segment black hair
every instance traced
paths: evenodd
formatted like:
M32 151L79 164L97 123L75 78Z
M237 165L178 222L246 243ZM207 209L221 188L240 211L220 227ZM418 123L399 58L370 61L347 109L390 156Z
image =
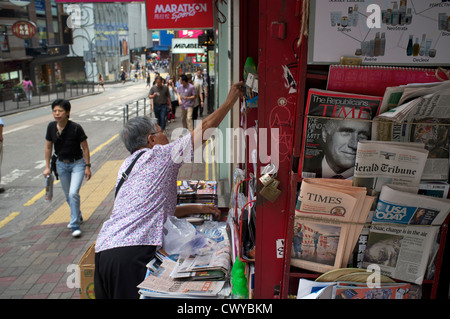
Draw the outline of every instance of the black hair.
M51 106L52 110L53 110L55 106L59 106L63 108L66 112L70 112L71 108L71 105L69 101L68 100L60 99L56 99L52 104Z
M187 80L189 80L187 75L186 74L182 74L180 77L182 81L187 82L189 81Z

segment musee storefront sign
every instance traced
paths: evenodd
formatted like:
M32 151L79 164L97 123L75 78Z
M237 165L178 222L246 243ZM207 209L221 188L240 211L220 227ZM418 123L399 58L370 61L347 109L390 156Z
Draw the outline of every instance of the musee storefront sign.
M173 54L194 53L203 53L205 52L205 48L203 46L199 46L198 41L198 39L194 38L195 39L187 38L173 38L172 41L172 52Z

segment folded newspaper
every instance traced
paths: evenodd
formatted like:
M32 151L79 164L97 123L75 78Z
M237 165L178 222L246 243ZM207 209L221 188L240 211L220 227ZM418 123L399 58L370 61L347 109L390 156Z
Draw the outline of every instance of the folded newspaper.
M142 296L158 298L219 298L222 294L226 294L222 290L226 284L226 280L228 279L231 266L230 243L227 232L222 229L224 227L220 222L215 230L208 222L196 229L215 242L210 249L203 254L199 255L186 256L172 255L159 251L156 256L147 266L148 270L147 275L144 281L138 285L139 292Z
M447 180L449 175L449 164L448 166L450 136L449 132L450 118L450 81L435 83L417 84L387 88L382 102L381 113L375 117L372 126L372 140L404 142L415 142L422 143L429 153L422 179L427 180Z
M408 299L411 288L411 284L407 283L382 283L377 287L369 287L366 283L341 281L333 282L316 282L301 278L299 282L299 286L297 295L297 299Z
M450 200L404 192L399 186L391 185L384 185L381 190L369 235L362 266L366 268L369 264L376 264L380 266L382 274L400 280L421 284L424 278L426 270L429 265L433 245L437 242L437 237L440 227L450 212Z
M305 269L320 272L326 272L346 265L369 213L374 198L366 195L365 187L353 187L350 180L328 179L307 179L302 180L300 192L297 201L295 212L293 246L291 260L291 265Z
M170 275L175 268L177 263L169 258L165 258L159 267L154 271L148 271L148 277L138 286L140 294L147 297L162 298L217 298L226 281L176 281L171 278Z

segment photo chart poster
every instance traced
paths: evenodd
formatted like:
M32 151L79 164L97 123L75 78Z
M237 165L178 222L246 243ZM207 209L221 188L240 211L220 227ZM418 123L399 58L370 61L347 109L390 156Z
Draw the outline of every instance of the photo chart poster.
M360 57L363 64L424 66L443 65L450 65L450 1L444 0L343 0L317 0L311 2L309 26L310 33L309 44L308 63L317 64L334 64L339 63L341 57Z

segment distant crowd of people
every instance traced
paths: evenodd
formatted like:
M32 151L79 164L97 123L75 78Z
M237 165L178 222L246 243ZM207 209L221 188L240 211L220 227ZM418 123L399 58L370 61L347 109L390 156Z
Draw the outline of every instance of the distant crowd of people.
M179 106L181 114L181 119L183 127L192 132L194 128L194 123L199 117L203 117L204 107L204 102L207 95L207 84L204 76L199 69L193 77L192 74L182 74L176 82L173 77L168 74L165 78L161 77L159 73L155 71L155 79L150 89L148 96L151 100L152 110L154 113L159 125L164 132L166 125L176 119L176 111ZM147 86L150 86L150 72L147 75Z

